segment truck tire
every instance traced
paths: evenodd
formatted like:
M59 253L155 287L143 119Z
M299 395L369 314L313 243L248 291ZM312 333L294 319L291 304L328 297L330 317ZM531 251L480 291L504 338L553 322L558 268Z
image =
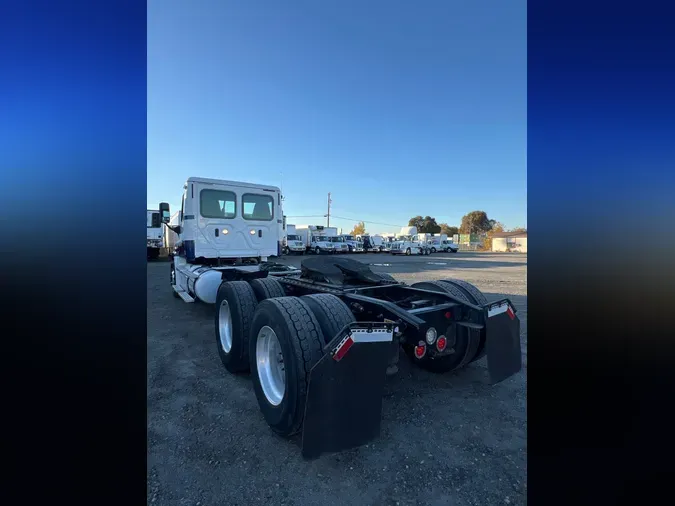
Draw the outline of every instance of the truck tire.
M273 431L282 436L289 437L301 430L304 415L309 376L312 367L322 358L324 338L317 319L305 302L296 297L282 297L264 300L258 305L253 319L249 344L250 369L255 393L263 416Z
M321 253L321 251L319 247L317 246L314 251L314 252L316 255L320 255Z
M411 249L412 248L408 247L405 252L406 257L411 255Z
M484 305L488 303L488 301L484 294L475 286L465 281L457 279L451 278L440 281L442 283L446 283L455 286L464 292L470 302L476 305ZM486 353L486 334L484 328L480 333L480 342L476 356L472 360L472 362L481 359Z
M414 355L414 343L405 342L403 349L415 365L434 373L448 373L463 367L475 358L480 341L479 333L464 327L454 326L456 331L454 337L454 344L450 345L451 337L447 335L449 348L454 348L455 353L434 357L427 353L421 360ZM471 302L459 288L439 281L417 282L411 287L448 293L458 299L467 302ZM444 335L447 331L441 333L439 329L439 334Z
M284 247L282 250L283 255L289 255L290 253L290 251L288 247Z
M430 251L431 251L432 254L437 252L436 248L434 247L432 247Z
M261 302L266 299L286 296L285 290L279 281L271 277L253 279L250 283L251 286L258 302Z
M255 294L248 282L242 281L222 282L217 292L215 321L216 341L220 358L226 369L232 373L246 372L249 368L248 348L250 329L257 303Z
M331 294L313 294L300 297L312 311L318 322L324 338L325 344L329 343L345 325L356 321L352 313L344 302L336 296Z

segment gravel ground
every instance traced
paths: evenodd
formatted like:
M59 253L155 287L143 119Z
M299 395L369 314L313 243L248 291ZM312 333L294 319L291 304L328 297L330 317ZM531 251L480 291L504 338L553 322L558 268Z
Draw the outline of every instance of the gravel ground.
M402 354L399 374L386 382L381 437L368 446L306 462L300 456L299 442L280 439L269 430L261 416L249 377L233 377L223 368L216 350L212 307L201 304L186 304L171 295L167 262L148 263L147 336L148 482L147 499L149 504L206 506L217 505L470 505L526 504L526 370L496 386L489 386L485 358L451 375L434 375L411 366ZM524 365L527 357L527 256L518 254L488 254L468 252L417 257L396 257L386 254L361 255L355 258L373 264L373 270L388 272L400 281L411 282L457 277L475 284L491 300L506 296L517 306L521 320ZM283 262L298 265L302 257L286 257Z

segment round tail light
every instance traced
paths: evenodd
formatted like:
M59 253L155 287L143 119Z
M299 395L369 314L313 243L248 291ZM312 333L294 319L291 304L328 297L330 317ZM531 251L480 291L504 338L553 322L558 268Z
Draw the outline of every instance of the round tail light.
M446 336L440 336L436 342L436 346L439 352L441 352L445 349L447 345L447 341L445 337Z
M416 358L420 359L424 357L426 353L426 346L424 345L419 345L415 347L414 351Z

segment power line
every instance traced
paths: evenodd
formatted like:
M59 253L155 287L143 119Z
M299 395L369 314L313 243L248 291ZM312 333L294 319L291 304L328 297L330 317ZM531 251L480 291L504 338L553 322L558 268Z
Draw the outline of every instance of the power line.
M403 225L398 225L386 223L370 221L366 220L361 220L350 218L343 217L332 215L333 218L336 218L350 221L361 222L371 224L375 224L401 228L402 226Z
M375 224L379 225L395 227L400 228L403 226L401 225L391 224L387 223L377 222L367 220L363 220L344 217L338 216L331 214L332 219L338 219L355 222L361 222L369 224ZM291 216L287 216L287 218L324 218L327 216L324 214L322 215L313 215Z

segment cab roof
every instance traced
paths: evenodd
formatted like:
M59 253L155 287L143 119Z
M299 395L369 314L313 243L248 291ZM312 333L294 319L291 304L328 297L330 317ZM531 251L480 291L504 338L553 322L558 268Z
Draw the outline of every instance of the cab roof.
M189 177L186 182L186 184L191 183L195 183L211 185L215 185L232 186L246 188L252 188L265 190L270 191L280 192L280 189L278 187L271 185L262 185L253 183L225 180L213 179L197 177Z

